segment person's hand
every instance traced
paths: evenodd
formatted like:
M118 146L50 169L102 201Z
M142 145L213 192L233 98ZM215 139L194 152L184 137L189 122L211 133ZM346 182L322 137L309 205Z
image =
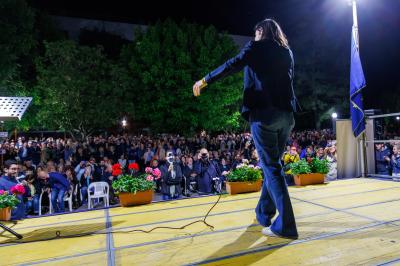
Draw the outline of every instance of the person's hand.
M168 169L168 170L170 173L173 169L173 164L170 164L169 168Z
M200 95L202 87L203 88L207 86L207 84L204 78L196 82L193 86L193 93L195 97L201 96Z
M390 158L388 156L384 156L384 160L389 161L390 161Z

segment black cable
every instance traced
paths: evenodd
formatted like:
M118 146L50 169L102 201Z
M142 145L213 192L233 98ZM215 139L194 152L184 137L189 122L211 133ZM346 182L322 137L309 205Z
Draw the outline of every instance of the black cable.
M182 230L187 227L197 223L203 223L212 230L215 228L206 221L210 213L219 202L223 193L218 193L219 196L217 200L209 210L206 214L203 219L194 221L180 227L175 227L161 226L155 227L149 230L137 229L129 230L117 229L107 232L91 232L78 234L66 235L65 236L61 234L61 231L56 231L54 237L47 238L35 240L13 240L4 242L3 244L8 244L12 243L16 244L31 243L38 242L47 241L66 238L72 238L89 236L94 235L99 235L119 233L128 233L137 232L150 233L157 229L161 229ZM0 247L2 246L0 243Z

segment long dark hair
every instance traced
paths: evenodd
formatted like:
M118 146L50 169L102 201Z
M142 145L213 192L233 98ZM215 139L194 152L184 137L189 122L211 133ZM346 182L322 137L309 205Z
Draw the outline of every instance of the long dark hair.
M288 49L290 48L288 42L286 35L283 32L281 28L277 22L275 20L271 19L266 19L264 20L259 22L255 25L254 30L255 31L261 29L262 31L262 39L266 39L274 41L279 45Z

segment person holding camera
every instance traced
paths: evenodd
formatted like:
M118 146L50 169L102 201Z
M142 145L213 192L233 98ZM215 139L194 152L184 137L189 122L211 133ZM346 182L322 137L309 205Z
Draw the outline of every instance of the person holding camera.
M220 177L221 175L218 165L213 161L209 160L209 155L208 150L204 148L200 150L199 156L199 160L195 163L194 167L198 177L198 189L199 193L207 194L211 194L213 189L213 182L214 178Z
M160 169L161 173L161 191L163 195L163 200L176 199L180 197L182 190L181 185L183 174L179 163L175 161L175 157L172 151L167 151L166 162Z

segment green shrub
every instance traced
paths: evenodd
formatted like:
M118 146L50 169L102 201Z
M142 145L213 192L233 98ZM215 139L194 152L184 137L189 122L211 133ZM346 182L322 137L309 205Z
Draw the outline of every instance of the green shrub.
M262 172L260 168L246 165L240 165L240 166L227 175L227 181L230 182L254 182L259 180L262 179Z
M293 163L291 165L292 174L295 175L313 173L327 174L329 171L329 162L325 159L320 160L320 159L313 158L310 162L308 162L304 159L301 160Z
M327 174L329 171L330 165L329 167L329 162L325 159L319 160L321 159L313 159L310 164L312 173L314 173Z
M293 175L306 174L311 173L311 168L310 166L305 159L301 159L303 160L300 160L291 164L291 171Z
M117 180L113 181L112 186L117 193L122 192L137 193L135 192L142 191L153 190L155 186L154 182L146 180L147 174L142 174L142 175L135 177L133 177L129 175L124 175L120 176Z
M20 200L13 194L11 194L7 191L0 190L0 209L9 207L13 208L19 204L20 202Z

